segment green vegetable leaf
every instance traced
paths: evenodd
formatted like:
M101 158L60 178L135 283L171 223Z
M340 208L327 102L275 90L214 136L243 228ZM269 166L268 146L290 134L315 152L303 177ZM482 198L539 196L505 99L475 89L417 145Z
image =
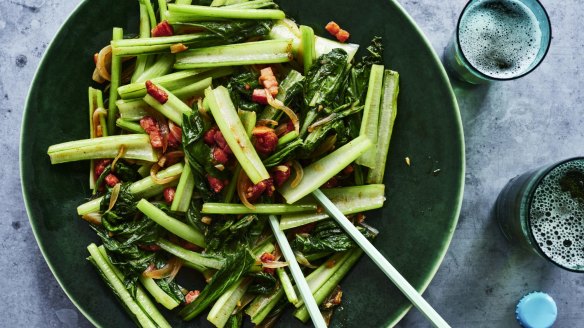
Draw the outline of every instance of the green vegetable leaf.
M247 290L248 293L259 294L266 295L276 290L277 284L277 280L275 276L271 274L264 272L259 272L251 275L254 279L253 283L249 287Z
M327 220L318 223L310 235L304 234L297 234L291 245L293 249L306 255L323 252L339 252L348 250L354 248L356 245L350 237L350 236L345 233L339 225L332 220ZM359 229L367 238L373 238L374 236L369 230L359 227Z

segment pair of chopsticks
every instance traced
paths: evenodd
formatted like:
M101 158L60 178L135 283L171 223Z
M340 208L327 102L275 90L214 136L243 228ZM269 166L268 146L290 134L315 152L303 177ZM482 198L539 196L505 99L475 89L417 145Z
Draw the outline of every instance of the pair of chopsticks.
M431 306L388 261L357 229L333 203L318 188L312 194L320 204L324 207L326 211L351 237L386 275L411 302L415 307L419 309L434 326L440 328L451 328L448 324ZM274 216L270 214L269 218L271 226L281 250L286 260L289 264L292 275L295 281L315 327L320 328L325 328L326 325L298 263L284 233L280 230L278 219Z

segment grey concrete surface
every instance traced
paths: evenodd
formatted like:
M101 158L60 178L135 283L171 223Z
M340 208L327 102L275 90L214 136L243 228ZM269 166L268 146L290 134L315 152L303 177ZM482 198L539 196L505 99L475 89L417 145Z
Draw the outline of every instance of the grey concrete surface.
M553 24L553 45L543 64L533 73L519 80L476 87L453 83L459 102L465 131L467 168L464 201L458 227L443 263L424 296L453 327L518 327L514 320L514 305L524 293L534 290L544 290L554 297L559 307L559 316L555 327L584 327L584 276L564 271L507 244L500 234L491 216L491 210L498 192L510 178L526 170L569 157L582 154L584 143L583 92L581 88L583 69L584 36L581 32L584 18L584 4L579 0L552 1L544 0ZM67 298L50 272L34 240L22 201L18 165L19 132L24 103L30 81L49 42L78 1L38 0L1 0L0 8L0 150L4 158L0 171L0 262L0 282L3 304L0 308L0 327L88 327L92 326ZM437 53L441 54L454 29L457 18L466 1L401 0L402 5L407 9L428 37ZM398 327L429 327L423 316L413 309L400 323Z

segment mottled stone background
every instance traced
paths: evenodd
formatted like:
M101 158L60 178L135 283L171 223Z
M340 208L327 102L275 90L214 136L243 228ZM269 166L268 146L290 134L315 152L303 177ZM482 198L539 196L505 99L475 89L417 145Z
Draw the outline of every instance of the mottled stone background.
M579 0L551 1L544 2L552 19L554 36L551 49L544 63L533 73L519 80L471 88L454 82L465 130L467 167L465 196L458 228L443 264L424 295L453 327L516 327L513 314L515 304L524 293L534 290L545 290L557 300L559 315L556 327L584 327L584 276L564 271L507 244L501 236L491 217L491 209L498 193L508 179L526 170L583 153L584 137L583 93L582 88L584 37L581 32L584 19L583 3ZM67 298L48 269L34 240L22 201L18 165L20 124L28 87L42 55L59 27L78 2L50 0L0 0L0 151L5 158L0 168L0 260L0 282L3 304L0 308L0 327L90 327L89 323ZM454 28L458 15L467 1L401 0L402 5L408 10L426 34L437 53L441 54ZM413 309L398 326L403 327L429 327L422 315Z

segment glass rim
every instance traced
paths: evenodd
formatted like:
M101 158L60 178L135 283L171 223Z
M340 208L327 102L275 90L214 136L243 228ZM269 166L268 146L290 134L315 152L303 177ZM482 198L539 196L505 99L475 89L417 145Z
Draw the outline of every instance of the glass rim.
M546 46L543 55L535 65L528 70L521 74L516 76L505 78L501 78L493 77L483 73L473 65L471 63L465 55L460 42L460 26L462 18L470 5L472 3L478 0L469 0L461 12L459 16L456 28L456 41L462 57L465 62L468 66L472 68L473 72L483 79L495 81L508 81L517 79L522 77L534 71L543 61L547 55L549 51L551 45L552 37L552 29L550 17L542 3L538 0L534 0L540 7L545 15L546 20L549 30L549 38Z
M543 171L534 184L534 186L529 192L528 196L527 219L527 226L529 233L528 239L531 239L533 245L535 245L538 254L542 256L551 263L565 270L578 273L584 273L584 266L580 269L576 269L567 267L560 264L555 261L545 253L539 243L535 240L534 233L532 229L531 220L531 207L534 193L541 182L551 171L563 164L577 160L584 160L584 156L578 156L565 159L550 165Z

